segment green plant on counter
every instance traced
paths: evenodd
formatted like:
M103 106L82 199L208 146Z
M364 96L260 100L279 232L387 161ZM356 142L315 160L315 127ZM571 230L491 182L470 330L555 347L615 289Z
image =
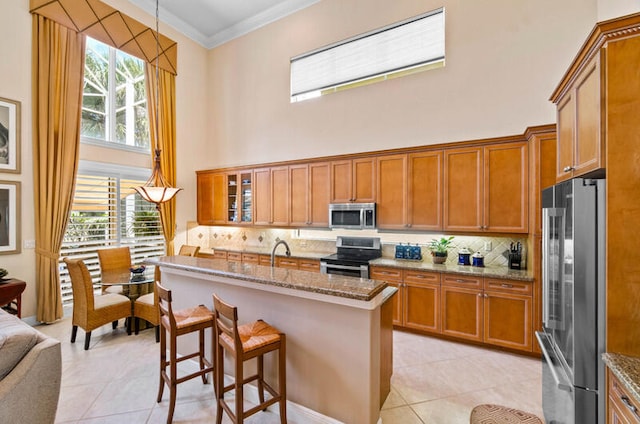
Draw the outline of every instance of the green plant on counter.
M439 239L433 239L426 245L431 252L433 256L447 256L448 248L451 247L454 236L448 237L442 237Z

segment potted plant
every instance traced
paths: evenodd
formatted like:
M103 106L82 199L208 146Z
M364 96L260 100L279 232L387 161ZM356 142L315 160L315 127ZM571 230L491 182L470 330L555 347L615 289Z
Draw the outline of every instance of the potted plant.
M452 240L454 239L454 235L449 237L442 237L439 239L433 239L429 242L427 246L431 252L433 259L433 264L441 264L445 262L447 258L448 254L448 249L452 244Z

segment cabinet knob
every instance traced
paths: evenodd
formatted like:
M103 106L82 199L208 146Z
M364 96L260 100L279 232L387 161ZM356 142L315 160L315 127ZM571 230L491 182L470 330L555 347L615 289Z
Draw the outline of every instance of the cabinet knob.
M489 298L489 295L485 293L484 296L485 298Z
M570 172L574 170L574 167L570 166L567 166L563 168L563 171L566 172Z
M479 294L476 296L481 297L484 295L482 293L477 293Z

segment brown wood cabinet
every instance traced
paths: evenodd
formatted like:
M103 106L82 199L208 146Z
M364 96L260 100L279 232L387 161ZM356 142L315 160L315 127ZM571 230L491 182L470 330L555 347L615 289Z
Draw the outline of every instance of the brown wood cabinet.
M254 189L253 193L254 211L254 224L259 225L289 226L289 174L287 166L278 167L262 168L254 170Z
M225 177L226 181L226 201L227 223L238 225L249 225L253 223L253 207L252 184L253 174L251 169L227 173Z
M275 257L275 265L278 267L282 268L295 269L299 269L299 262L297 258L293 258L280 256Z
M567 89L563 95L554 100L557 105L558 137L557 150L557 180L560 181L587 174L600 169L604 167L604 139L601 134L601 107L602 91L601 87L602 73L600 54L596 54L576 77L572 85Z
M460 276L449 274L445 274L442 279L442 296L441 305L442 327L442 333L446 335L476 341L483 341L483 305L482 278L474 277Z
M295 226L302 227L310 225L310 212L309 207L310 203L309 176L309 165L305 164L289 166L290 206L290 225Z
M617 377L608 368L607 373L608 384L607 415L607 422L610 424L640 424L640 402L630 395L627 390Z
M200 225L208 225L225 224L227 219L226 214L226 174L213 172L199 172L197 175L197 220Z
M402 270L396 268L375 266L371 266L369 271L371 279L387 282L391 287L395 287L399 290L394 297L392 318L393 325L399 326L403 326L404 307L403 309L404 302L403 298L404 296L403 279Z
M299 260L298 258L298 265L299 265L298 269L300 270L319 273L320 271L320 262L319 260L309 259L304 259L300 258Z
M452 231L477 232L528 233L528 160L528 150L526 142L497 144L481 147L450 149L444 151L444 229Z
M403 271L404 276L403 280L404 290L404 311L403 321L405 327L416 329L428 332L441 333L440 320L440 273L408 270Z
M384 229L442 230L442 151L430 151L428 152L382 156L377 158L377 227Z
M375 170L375 158L361 158L355 159L335 161L331 161L331 203L337 203L360 202L375 202Z
M524 282L484 278L484 326L483 339L485 343L527 351L531 351L532 347L532 283Z
M290 208L290 226L301 227L328 227L328 208L330 197L330 167L328 162L320 163L298 164L289 166Z

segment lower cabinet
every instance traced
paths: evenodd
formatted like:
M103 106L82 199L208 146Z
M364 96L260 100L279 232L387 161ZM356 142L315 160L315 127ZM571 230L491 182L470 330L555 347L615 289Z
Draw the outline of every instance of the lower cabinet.
M607 370L608 384L607 415L607 422L610 424L640 424L640 404L632 397L614 374L609 370Z
M373 266L370 270L370 278L384 281L399 290L395 298L393 314L394 326L412 329L524 351L532 352L532 296L533 288L531 282L460 275Z

